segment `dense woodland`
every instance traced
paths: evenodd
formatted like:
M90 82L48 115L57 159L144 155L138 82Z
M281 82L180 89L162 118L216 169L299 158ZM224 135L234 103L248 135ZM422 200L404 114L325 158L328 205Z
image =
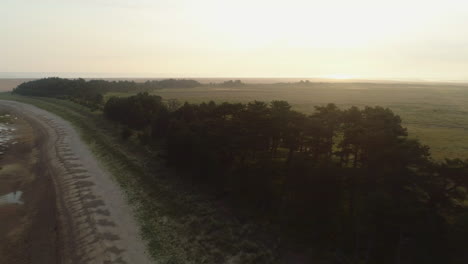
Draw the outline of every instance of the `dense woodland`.
M377 107L339 109L333 104L317 107L315 114L308 116L291 110L291 106L285 101L274 101L269 104L257 101L246 104L216 104L212 102L197 105L186 103L179 108L171 111L158 96L141 94L127 98L111 98L104 107L106 117L123 125L123 137L129 137L128 129L136 132L144 145L163 140L166 144L169 163L175 167L189 170L193 180L209 184L217 195L235 207L256 211L255 216L277 226L280 237L291 238L297 243L309 245L326 256L332 252L337 263L465 263L468 243L468 215L466 209L466 190L468 182L468 164L460 160L448 160L441 164L433 162L430 157L429 148L407 137L406 129L401 126L401 119L388 109Z
M291 106L285 101L238 103L225 103L179 104L173 101L165 102L158 96L141 93L127 98L112 97L102 106L104 116L121 126L122 140L137 139L141 145L155 149L164 147L169 165L191 173L185 173L188 181L199 183L241 215L245 215L272 227L272 233L279 238L280 245L292 245L306 250L318 259L324 259L331 263L396 263L468 263L468 212L467 208L468 162L460 159L450 160L440 163L432 160L427 146L409 138L400 118L389 109L378 107L340 109L333 104L318 106L313 114L307 115L291 110ZM68 90L49 87L42 92L42 83L19 85L15 92L21 94L60 97L71 95ZM60 82L56 78L46 82Z

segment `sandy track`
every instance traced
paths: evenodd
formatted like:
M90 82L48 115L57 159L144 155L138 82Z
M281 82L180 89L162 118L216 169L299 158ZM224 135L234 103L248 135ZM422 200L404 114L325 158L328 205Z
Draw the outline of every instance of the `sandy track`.
M33 124L35 129L39 130L47 135L41 153L45 159L44 169L49 171L53 178L57 196L57 203L59 223L59 258L61 263L115 263L138 264L151 263L139 234L139 230L130 207L127 203L124 195L119 186L112 180L112 176L98 163L87 146L81 139L70 123L55 115L31 105L16 102L0 100L1 105L26 118Z

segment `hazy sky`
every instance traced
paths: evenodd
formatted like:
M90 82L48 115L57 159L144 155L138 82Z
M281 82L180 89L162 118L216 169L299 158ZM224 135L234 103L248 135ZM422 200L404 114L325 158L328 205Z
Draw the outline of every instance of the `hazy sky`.
M391 0L387 1L371 0L288 0L281 1L267 0L166 0L0 0L0 72L68 72L104 74L117 76L172 77L342 77L371 78L411 78L443 80L468 80L468 0Z

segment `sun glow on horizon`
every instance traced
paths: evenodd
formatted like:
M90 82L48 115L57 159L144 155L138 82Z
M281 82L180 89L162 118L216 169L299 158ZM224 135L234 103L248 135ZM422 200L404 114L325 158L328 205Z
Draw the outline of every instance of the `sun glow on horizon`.
M359 77L355 75L343 74L332 74L330 75L325 75L324 78L331 79L344 80L351 79L355 79L359 78Z

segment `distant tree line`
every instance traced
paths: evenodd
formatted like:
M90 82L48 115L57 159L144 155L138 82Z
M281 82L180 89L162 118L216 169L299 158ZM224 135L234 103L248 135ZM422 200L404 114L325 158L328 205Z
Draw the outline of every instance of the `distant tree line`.
M110 92L122 92L149 91L154 89L173 88L192 88L202 85L194 80L177 79L157 80L147 81L143 83L139 83L132 81L117 81L95 80L87 81L83 79L66 79L54 77L36 80L23 83L17 86L13 91L13 93L32 96L52 97L72 100L77 103L87 106L95 110L103 105L103 94Z
M142 93L128 98L110 98L104 106L104 115L122 126L122 136L125 140L135 134L143 145L150 147L156 142L164 142L169 164L180 169L189 170L190 180L208 185L215 194L233 207L252 214L261 221L277 227L277 234L280 240L311 248L316 258L327 260L331 263L468 263L468 213L467 208L468 162L459 159L436 162L431 159L428 147L409 137L399 117L389 109L378 107L340 109L333 104L318 106L313 114L308 115L292 110L290 105L284 101L217 104L213 102L198 104L185 103L179 107L163 103L161 97Z
M240 80L226 80L228 81L218 82L210 82L206 85L218 87L229 87L227 88L235 87L239 87L246 86L246 84Z
M47 79L42 79L26 82L19 85L13 90L13 93L23 95L47 97L52 97L65 99L69 99L73 101L87 106L94 109L98 108L99 106L103 104L103 84L107 83L104 81L91 81L87 82L83 79L79 79L73 80L57 78L45 78Z
M193 88L201 86L202 84L197 81L193 80L185 79L168 79L164 80L155 80L147 81L141 85L146 89L154 89L173 88Z
M236 87L245 86L245 84L240 80L228 80L230 81L225 81L218 85L225 87Z

